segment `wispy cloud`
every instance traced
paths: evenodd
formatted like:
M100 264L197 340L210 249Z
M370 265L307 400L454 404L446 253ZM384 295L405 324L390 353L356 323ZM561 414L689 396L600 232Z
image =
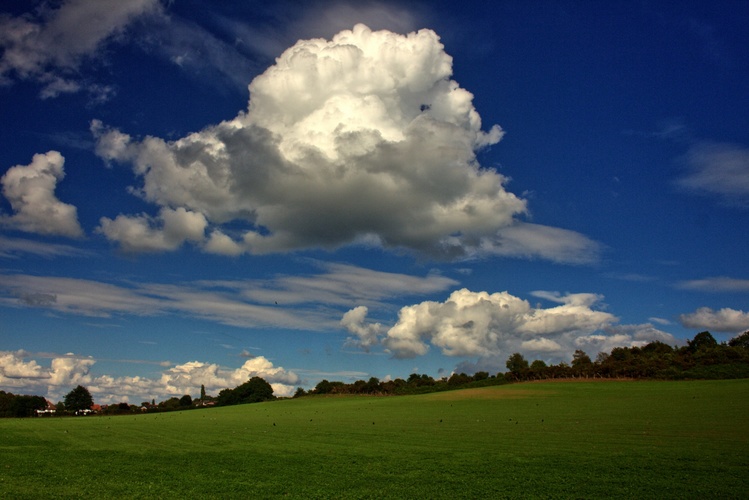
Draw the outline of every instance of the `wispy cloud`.
M176 284L152 283L121 283L117 284L81 279L24 275L0 275L0 305L15 307L36 307L63 313L95 317L119 317L125 315L149 316L179 313L223 324L246 327L269 326L299 329L338 329L342 306L350 306L358 301L379 305L395 297L421 295L444 290L456 284L453 279L431 274L423 277L375 271L344 264L325 264L323 272L299 277L280 276L273 280L199 281Z
M19 258L23 255L32 255L45 258L90 256L93 254L86 250L82 250L69 245L40 242L19 238L12 238L0 236L0 258Z
M739 279L728 277L710 277L702 279L692 280L679 282L676 286L681 289L711 292L749 292L749 279Z
M87 81L78 74L83 61L94 59L106 44L122 35L125 29L134 19L147 13L156 13L162 9L158 0L100 0L93 2L82 0L63 0L54 7L46 2L38 9L18 17L7 15L0 16L0 84L11 84L17 80L33 81L44 85L39 95L43 98L55 97L61 94L87 90L95 100L106 100L112 88Z
M685 176L677 180L677 184L684 189L700 194L720 197L723 203L745 207L749 205L749 148L743 145L724 143L701 142L692 147L686 155L686 160L688 171Z

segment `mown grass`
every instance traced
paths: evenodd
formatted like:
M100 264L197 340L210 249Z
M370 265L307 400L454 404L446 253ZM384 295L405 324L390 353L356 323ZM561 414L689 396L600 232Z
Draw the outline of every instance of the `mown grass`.
M0 498L79 498L86 497L175 498L179 497L246 498L745 498L749 488L749 380L672 382L591 382L533 383L402 397L314 397L205 410L134 416L0 420Z

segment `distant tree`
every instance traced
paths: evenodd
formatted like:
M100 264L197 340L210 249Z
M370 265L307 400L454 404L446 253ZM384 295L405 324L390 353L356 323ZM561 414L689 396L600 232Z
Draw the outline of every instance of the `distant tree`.
M529 370L532 377L536 379L541 379L549 377L547 372L548 370L547 364L542 360L534 360L530 365Z
M718 346L718 344L714 337L707 331L704 331L697 334L692 340L687 342L688 351L694 353L698 351L711 349Z
M420 374L413 373L409 375L407 381L408 385L418 387L427 386L431 386L435 384L435 380L431 377L426 374Z
M259 402L274 399L272 386L261 377L253 377L248 381L233 389L225 389L220 392L218 396L217 404L224 406L229 405Z
M176 410L180 408L180 399L176 397L172 397L168 399L159 403L158 407L163 410L169 411L172 410Z
M583 351L578 349L574 352L572 361L571 365L576 368L585 367L592 364L591 358Z
M69 392L64 398L65 410L73 412L80 410L85 410L90 409L93 405L93 399L88 389L80 385Z
M514 353L507 359L506 364L507 369L515 376L518 377L529 368L528 362L521 353Z
M669 354L673 353L673 348L669 345L659 341L653 341L641 348L642 352L650 356L660 356Z
M739 347L749 349L749 331L747 331L733 338L728 341L728 345L731 347Z
M15 396L11 393L0 390L0 417L12 417L12 410L13 400Z
M593 363L590 357L582 350L577 349L573 355L573 359L571 363L573 374L577 376L583 375L587 377L592 373Z
M547 368L547 364L542 360L534 360L530 365L530 369L534 371L539 371L544 369Z
M303 396L307 395L306 391L301 387L297 387L296 391L293 396L293 398L303 397Z
M485 380L489 378L489 373L485 371L478 371L473 375L473 379L474 381L478 381Z
M28 417L33 416L36 410L43 410L47 407L46 399L40 396L17 395L12 398L10 409L10 416L15 417Z
M190 395L185 395L181 397L179 401L179 405L182 407L188 407L192 406L192 399Z
M380 391L380 383L379 379L375 377L371 377L366 383L364 387L364 393L371 394L376 393Z
M464 373L453 373L446 382L450 386L459 386L464 385L472 381L472 377L471 377Z
M206 395L205 386L202 384L201 383L200 400L201 404L205 401Z
M333 386L327 379L323 379L315 386L314 393L317 394L328 394L332 392Z

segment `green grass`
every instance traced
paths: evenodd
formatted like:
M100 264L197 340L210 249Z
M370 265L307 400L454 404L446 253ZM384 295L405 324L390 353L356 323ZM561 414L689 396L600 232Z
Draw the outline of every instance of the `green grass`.
M749 380L724 381L531 383L403 397L313 397L206 410L132 416L0 420L0 498L74 498L81 497L174 498L181 497L244 498L745 498L749 489Z

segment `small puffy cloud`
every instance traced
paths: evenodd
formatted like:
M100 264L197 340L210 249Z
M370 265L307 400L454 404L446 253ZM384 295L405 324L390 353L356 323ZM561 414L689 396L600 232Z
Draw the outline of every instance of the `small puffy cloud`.
M0 178L3 194L12 207L14 214L10 216L0 216L0 224L25 231L43 234L58 235L77 238L83 236L83 231L78 221L76 207L58 200L55 194L56 184L64 178L64 158L58 151L50 151L45 154L35 154L30 165L17 165L12 167Z
M132 216L119 215L114 220L104 217L100 221L99 231L111 241L119 242L123 250L127 252L146 252L174 250L180 246L186 241L199 242L203 241L207 222L203 214L180 208L175 209L163 208L156 220L146 215Z
M7 387L15 387L20 386L24 383L24 379L36 380L49 378L48 373L34 360L26 360L24 351L18 351L16 352L0 352L0 378L2 386Z
M44 98L55 97L62 93L71 93L86 88L99 99L108 92L105 87L77 80L79 67L84 60L95 57L106 42L117 37L133 19L149 12L158 12L161 8L158 0L101 0L93 2L85 0L66 0L59 3L59 7L53 8L46 2L40 8L20 16L0 15L0 83L10 84L14 79L35 81L44 85L40 95Z
M589 262L597 258L597 245L576 232L517 222L526 212L526 201L506 190L507 178L477 163L476 151L498 142L504 132L496 125L484 131L471 94L452 79L452 61L434 31L422 30L405 35L372 30L361 24L327 39L301 40L278 56L276 63L249 83L250 99L247 112L172 142L154 136L136 140L95 120L92 124L99 156L108 161L128 162L143 183L132 192L161 207L178 207L204 215L211 229L203 250L225 255L260 254L311 248L332 249L354 244L407 249L432 256L452 258L497 255L544 258L567 263ZM150 221L123 215L123 222L143 228ZM247 229L229 231L223 226L232 221L240 221ZM115 240L132 249L138 248L121 232Z
M687 155L687 163L689 170L686 176L678 180L678 185L696 193L720 196L726 203L746 206L749 202L749 148L740 145L723 143L700 143L692 148Z
M63 355L45 354L34 355L23 351L0 351L0 386L10 389L14 393L36 394L43 395L53 401L59 401L75 386L82 385L88 388L96 402L106 404L128 401L134 403L152 399L163 400L173 396L197 395L202 384L209 394L216 395L223 389L236 387L255 376L261 377L270 383L276 396L291 396L300 377L293 372L277 366L263 356L248 359L240 368L227 368L211 363L192 361L165 369L158 378L127 376L96 375L91 371L97 360L90 357L77 356L71 353ZM50 358L49 366L42 366L34 357Z
M675 345L680 343L674 336L668 333L657 329L650 323L627 325L610 325L602 330L604 331L578 337L574 340L575 349L580 349L590 354L601 352L609 352L616 347L640 347L652 342L658 341L670 345Z
M723 308L717 311L707 307L701 307L694 312L680 315L679 320L683 327L704 330L711 330L715 332L737 333L749 330L749 312L727 308Z
M445 302L428 301L404 307L400 310L396 324L386 331L381 325L366 323L366 309L356 308L347 313L342 325L360 338L365 337L369 346L373 345L373 337L378 336L382 345L398 358L408 358L426 354L431 345L439 348L443 354L451 356L476 356L482 358L491 358L517 351L562 357L575 351L575 339L605 328L617 321L616 316L593 308L603 297L593 294L560 294L536 291L536 296L551 300L561 305L547 308L533 307L526 301L506 292L496 293L478 292L462 289L453 292Z
M346 312L341 320L341 325L356 337L347 339L347 345L358 347L368 352L371 347L379 344L381 334L384 333L384 326L379 323L365 323L364 321L369 309L365 306L359 306L347 312Z

